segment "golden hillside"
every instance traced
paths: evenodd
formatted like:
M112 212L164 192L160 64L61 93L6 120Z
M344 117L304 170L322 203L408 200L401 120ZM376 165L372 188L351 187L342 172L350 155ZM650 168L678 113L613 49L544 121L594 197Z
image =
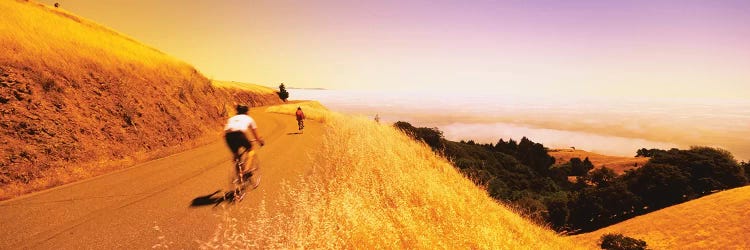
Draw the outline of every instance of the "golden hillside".
M461 175L447 160L438 156L426 145L416 142L393 127L376 123L370 119L351 117L325 111L314 102L286 105L268 111L292 114L298 104L308 113L325 113L325 128L322 145L311 157L312 171L303 177L303 181L285 184L285 195L271 198L275 203L273 210L247 211L248 219L239 220L228 215L212 240L203 243L203 247L238 248L314 248L337 249L346 248L379 249L571 249L577 248L569 239L557 235L551 230L535 225L489 197L486 192Z
M219 130L228 108L236 102L244 102L256 105L281 102L274 93L261 94L235 89L213 87L211 82L191 66L100 25L61 10L26 1L5 0L0 2L0 71L0 113L2 117L0 128L0 200L24 193L81 179L173 152Z
M572 158L576 157L582 160L588 157L596 169L606 166L618 174L622 174L627 170L635 169L644 165L648 162L649 158L647 157L627 157L603 155L582 150L564 149L553 149L548 152L555 160L555 164L563 164L568 162Z
M305 115L306 119L314 120L322 122L326 122L330 113L326 107L316 101L300 101L281 105L275 105L267 108L266 112L274 113L287 114L295 114L297 108L301 108Z
M620 233L627 236L644 240L651 249L750 249L750 225L747 221L750 217L750 185L717 193L630 219L622 222L593 232L575 236L571 239L591 247L595 247L601 235L608 233Z
M244 83L232 81L226 81L212 80L212 85L219 88L233 89L237 89L249 92L260 94L274 94L275 90L271 88L255 84L248 83Z

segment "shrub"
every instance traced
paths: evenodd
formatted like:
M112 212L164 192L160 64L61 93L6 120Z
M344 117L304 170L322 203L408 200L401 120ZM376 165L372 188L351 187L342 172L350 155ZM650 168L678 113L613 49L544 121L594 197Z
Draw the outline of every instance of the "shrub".
M645 241L625 236L621 234L606 234L601 237L601 248L611 250L638 250L647 249L647 244Z
M43 90L46 92L52 92L50 91L59 92L63 92L63 88L61 86L60 87L56 81L50 78L44 78L41 83Z

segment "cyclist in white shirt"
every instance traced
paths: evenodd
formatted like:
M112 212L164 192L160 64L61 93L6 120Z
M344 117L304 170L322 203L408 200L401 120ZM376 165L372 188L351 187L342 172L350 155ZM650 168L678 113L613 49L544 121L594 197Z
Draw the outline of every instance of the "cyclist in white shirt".
M246 135L246 131L250 130L254 136L261 145L264 145L264 141L262 137L260 137L257 131L257 125L253 118L247 115L248 107L244 105L236 105L237 115L229 118L225 127L225 138L227 143L235 158L240 156L240 148L245 148L245 151L249 151L252 147L252 146Z

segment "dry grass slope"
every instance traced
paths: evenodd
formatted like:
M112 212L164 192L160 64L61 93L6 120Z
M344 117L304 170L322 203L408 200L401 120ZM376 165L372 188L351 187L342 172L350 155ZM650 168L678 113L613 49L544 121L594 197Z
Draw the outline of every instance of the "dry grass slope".
M584 243L594 248L602 234L609 233L621 233L627 236L645 240L650 248L655 249L750 249L750 224L748 220L750 216L750 185L717 193L647 214L589 233L571 237L576 241Z
M245 83L230 81L226 81L212 80L212 85L218 88L235 89L242 90L248 92L259 94L274 94L276 93L274 89L267 87L255 84Z
M315 121L325 122L327 121L330 114L331 114L323 105L316 101L302 101L300 102L292 103L280 105L275 105L267 108L266 112L285 114L295 114L297 108L301 107L305 115L306 119L317 120Z
M0 146L0 200L29 192L85 178L183 149L220 129L227 107L236 102L267 103L280 103L276 95L247 93L247 91L218 88L191 66L107 28L62 10L27 1L0 0L0 101Z
M416 142L392 127L377 124L370 119L349 117L309 107L303 108L308 112L328 113L323 146L311 157L312 172L304 177L302 182L285 184L285 196L272 198L278 202L273 212L266 210L245 212L253 219L240 221L228 215L213 239L203 243L203 247L236 248L329 248L395 249L399 248L422 249L571 249L578 248L568 239L557 235L552 231L531 223L501 204L488 197L487 193L462 176L445 159L435 155L426 145ZM273 111L291 114L293 109Z

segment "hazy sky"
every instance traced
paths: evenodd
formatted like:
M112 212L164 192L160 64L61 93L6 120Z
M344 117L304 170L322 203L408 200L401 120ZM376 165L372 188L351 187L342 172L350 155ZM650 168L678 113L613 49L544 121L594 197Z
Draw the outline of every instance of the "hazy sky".
M291 86L348 89L399 89L476 90L501 94L592 95L625 96L750 98L750 1L687 0L569 1L552 0L544 1L401 1L381 0L368 2L341 0L313 1L262 0L201 1L171 0L51 0L43 3L61 2L63 8L112 28L194 65L207 76L215 79L251 82L271 86L284 82Z

